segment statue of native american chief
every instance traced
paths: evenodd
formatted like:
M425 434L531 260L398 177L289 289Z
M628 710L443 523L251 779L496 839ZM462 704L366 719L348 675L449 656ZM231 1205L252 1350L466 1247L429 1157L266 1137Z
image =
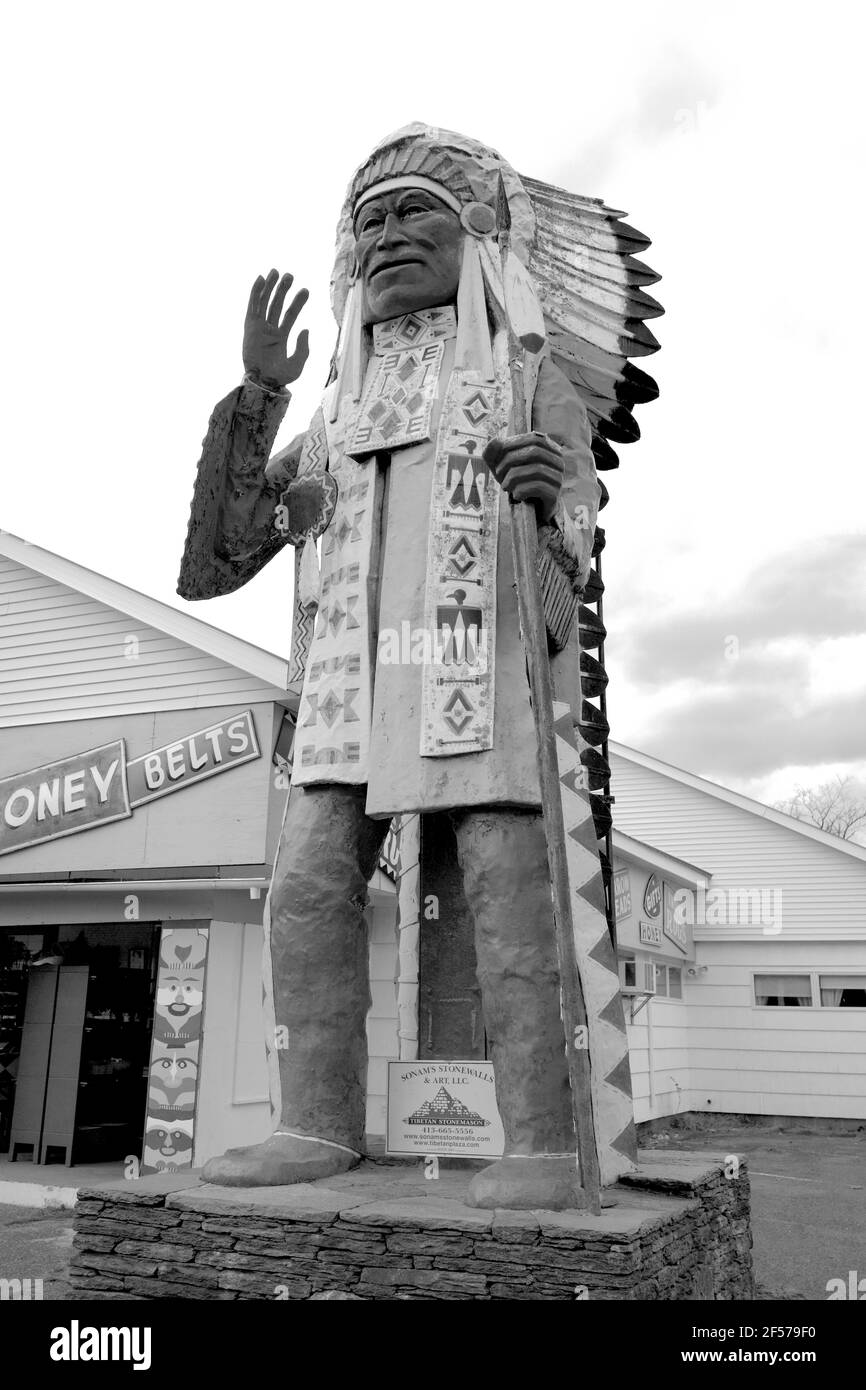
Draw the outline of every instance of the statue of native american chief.
M363 1156L369 1001L366 889L393 817L409 813L449 812L475 935L478 981L505 1140L505 1156L472 1177L467 1200L483 1206L547 1208L582 1204L576 1172L576 1129L560 1006L560 982L533 708L519 615L509 511L526 502L535 509L554 697L581 720L578 599L588 579L602 489L593 459L616 462L607 442L637 437L629 406L655 395L654 384L626 360L657 345L642 320L661 310L638 286L658 278L629 253L648 244L602 204L519 176L493 149L451 132L414 123L381 143L352 178L339 221L331 298L340 333L323 399L308 429L268 459L309 348L305 331L288 343L308 293L303 289L285 307L293 277L272 271L252 287L244 329L244 383L217 405L203 446L178 592L191 600L235 591L287 543L298 549L290 680L302 681L290 792L267 905L275 1019L288 1029L289 1047L278 1052L281 1109L271 1138L208 1162L204 1180L242 1186L303 1182L348 1170ZM604 972L603 989L586 997L605 1181L633 1162L634 1132L624 1026L591 820L589 834L572 830L598 932L597 948L586 953Z

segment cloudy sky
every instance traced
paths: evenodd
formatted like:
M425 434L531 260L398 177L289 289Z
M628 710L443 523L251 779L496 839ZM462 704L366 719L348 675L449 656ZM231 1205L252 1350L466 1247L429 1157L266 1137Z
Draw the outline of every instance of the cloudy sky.
M623 207L654 243L645 257L665 277L654 291L668 312L654 326L663 351L646 363L660 383L661 400L641 409L642 441L623 449L604 519L610 713L615 738L768 801L841 771L866 780L866 494L859 406L863 391L861 39L850 4L616 4L404 4L154 3L141 7L78 2L9 9L4 20L3 104L5 213L2 289L5 464L0 527L183 608L174 591L197 458L212 405L241 379L240 336L251 279L274 264L310 288L311 360L292 401L281 444L307 423L323 385L335 336L327 290L336 218L351 171L383 135L413 119L464 131L495 145L520 171ZM288 650L291 555L287 550L238 595L191 606L196 615L285 656Z

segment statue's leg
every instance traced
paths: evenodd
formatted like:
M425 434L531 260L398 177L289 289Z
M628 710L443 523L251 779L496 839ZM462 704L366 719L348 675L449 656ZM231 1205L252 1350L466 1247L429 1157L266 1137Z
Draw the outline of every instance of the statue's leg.
M370 1004L366 888L388 829L388 821L371 821L364 813L366 787L330 785L291 789L269 900L275 1024L287 1031L287 1047L278 1049L282 1110L274 1134L262 1144L232 1150L204 1166L204 1181L241 1186L277 1185L326 1177L353 1167L360 1159L364 1141L367 1074L366 1018Z
M583 1205L576 1168L576 1144L560 1005L559 978L545 838L540 812L487 809L453 814L466 897L474 918L478 977L490 1054L494 1065L497 1101L504 1129L504 1157L475 1175L469 1187L469 1204L486 1207L559 1209Z

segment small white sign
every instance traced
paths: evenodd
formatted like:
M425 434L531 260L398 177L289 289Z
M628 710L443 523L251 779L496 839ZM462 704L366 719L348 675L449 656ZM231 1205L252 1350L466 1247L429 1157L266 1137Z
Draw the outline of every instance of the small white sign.
M642 944L657 946L661 945L662 926L660 922L651 922L640 919L639 926L639 938Z
M392 1154L406 1154L498 1158L504 1151L504 1136L495 1096L493 1064L485 1061L390 1062L388 1070L388 1116L387 1151Z

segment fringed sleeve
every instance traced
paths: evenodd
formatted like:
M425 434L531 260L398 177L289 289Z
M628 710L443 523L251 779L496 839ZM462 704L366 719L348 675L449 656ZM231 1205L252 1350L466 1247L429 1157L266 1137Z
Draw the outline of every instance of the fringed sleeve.
M248 582L287 542L285 528L275 526L275 509L288 482L295 476L305 435L298 436L268 463L269 455L289 402L289 394L271 395L246 382L221 401L213 411L199 462L177 592L187 600L205 599L232 592Z

